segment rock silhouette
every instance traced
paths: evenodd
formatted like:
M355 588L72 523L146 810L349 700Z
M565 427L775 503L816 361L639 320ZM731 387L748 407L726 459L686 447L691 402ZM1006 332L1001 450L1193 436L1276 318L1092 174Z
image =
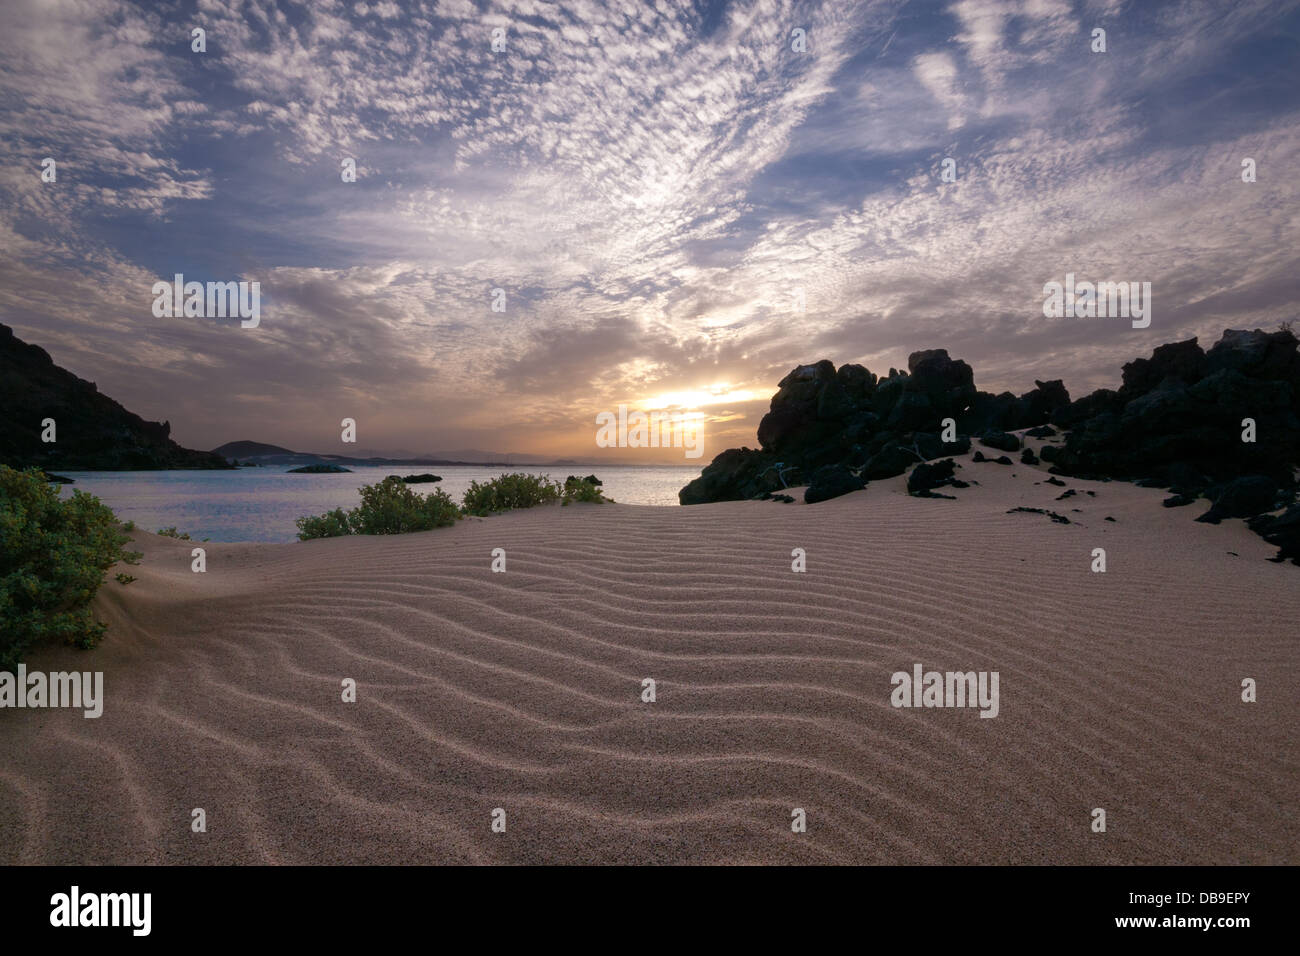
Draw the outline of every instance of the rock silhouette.
M221 455L184 448L171 439L169 422L148 422L98 391L97 386L56 365L45 350L17 339L10 327L0 324L0 409L4 410L0 431L0 462L17 468L36 466L46 469L74 470L228 469L233 467ZM55 420L56 442L42 442L42 421L48 418Z

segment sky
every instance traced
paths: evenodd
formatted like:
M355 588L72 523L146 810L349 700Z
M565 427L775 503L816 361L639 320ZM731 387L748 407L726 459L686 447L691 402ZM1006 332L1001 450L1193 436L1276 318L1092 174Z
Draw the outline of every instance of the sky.
M798 363L856 361L883 375L918 349L943 348L972 364L980 389L1024 393L1036 379L1062 378L1074 396L1118 384L1122 363L1194 334L1207 348L1225 328L1273 328L1300 315L1300 3L1280 1L1021 0L757 2L333 2L6 0L0 7L0 321L145 419L170 420L174 439L197 449L245 438L316 452L428 453L463 448L574 458L704 464L724 448L750 445L778 381ZM596 415L620 406L688 411L702 421L702 459L684 459L684 449L598 449ZM1044 316L1043 285L1066 277L1151 282L1153 322ZM231 319L154 316L153 284L179 273L188 281L259 281L262 314L255 329ZM342 418L357 421L357 444L340 445ZM44 158L55 159L56 181L42 181ZM1243 182L1243 159L1254 159L1255 182ZM194 52L193 28L204 30L205 52Z

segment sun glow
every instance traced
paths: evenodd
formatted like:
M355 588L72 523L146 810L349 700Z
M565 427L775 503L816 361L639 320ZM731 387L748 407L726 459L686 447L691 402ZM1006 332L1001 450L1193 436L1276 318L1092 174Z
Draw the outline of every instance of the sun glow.
M694 409L727 404L734 404L756 400L759 396L749 389L734 389L724 384L702 389L664 393L658 396L644 400L640 405L649 410L672 408Z

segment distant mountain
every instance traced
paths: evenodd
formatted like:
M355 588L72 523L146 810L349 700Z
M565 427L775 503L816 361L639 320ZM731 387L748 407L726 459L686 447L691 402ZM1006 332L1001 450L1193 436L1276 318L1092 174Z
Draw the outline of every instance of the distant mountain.
M222 469L230 467L223 457L209 452L186 449L170 439L170 422L148 422L97 391L97 386L54 364L48 352L17 338L10 327L0 324L0 462L17 468L36 466L49 470L115 470ZM53 419L54 442L42 442L46 419Z
M549 460L530 455L507 454L471 449L422 455L402 451L412 457L394 457L367 453L371 449L361 449L356 456L299 452L278 446L249 440L227 442L212 451L229 459L269 466L327 464L366 466L462 465L487 466L576 466L584 464L573 459Z
M274 445L254 441L244 440L229 442L214 449L212 453L227 458L237 458L241 459L254 456L279 454L290 455L298 454L290 450Z
M439 451L432 454L441 457L458 461L481 463L519 464L540 463L545 459L535 455L518 453L508 453L470 448Z

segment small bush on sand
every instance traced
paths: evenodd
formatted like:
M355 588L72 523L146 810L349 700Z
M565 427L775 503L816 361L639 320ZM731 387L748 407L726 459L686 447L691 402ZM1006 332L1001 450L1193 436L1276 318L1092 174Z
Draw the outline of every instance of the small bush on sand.
M472 481L463 498L463 509L466 514L484 516L513 509L528 508L562 499L564 488L559 482L546 476L510 472L484 482Z
M93 619L89 606L109 567L120 560L139 559L139 553L122 550L128 540L112 511L93 496L78 490L63 500L38 468L20 471L0 465L0 670L13 670L32 646L51 638L85 648L93 647L106 627Z
M316 516L304 516L296 519L296 524L299 530L298 536L299 540L306 540L347 535L351 533L348 521L348 515L341 507L322 515Z
M438 489L424 496L413 490L399 476L390 476L377 484L364 486L360 490L362 501L358 507L347 511L339 508L321 515L300 517L296 521L300 541L356 534L393 534L424 530L451 525L463 514L481 516L558 501L566 505L573 501L597 503L611 501L602 494L598 486L584 479L569 478L563 484L547 476L511 473L483 482L472 481L465 494L463 507L458 508L446 492Z
M566 479L563 492L563 504L568 505L571 501L596 503L612 502L613 500L603 495L599 487L586 479L571 476Z
M322 515L299 517L296 522L301 540L357 534L394 534L421 531L454 524L459 516L459 509L447 493L439 489L424 496L408 487L399 477L391 476L378 483L360 488L361 505L346 512L340 508Z
M360 506L349 513L348 524L353 534L394 534L425 530L454 524L460 515L458 509L448 494L440 489L422 495L409 487L399 478L390 477L375 485L364 486L360 490L362 501Z

